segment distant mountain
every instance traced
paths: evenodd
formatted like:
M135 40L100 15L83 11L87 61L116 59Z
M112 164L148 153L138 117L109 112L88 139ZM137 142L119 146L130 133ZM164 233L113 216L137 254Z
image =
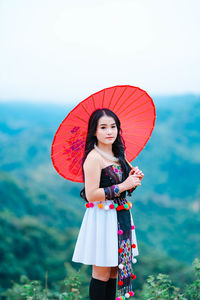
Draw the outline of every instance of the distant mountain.
M143 182L143 189L142 193L146 197L150 191L162 194L167 194L171 199L180 198L183 202L187 197L186 204L193 202L199 196L199 178L193 174L200 174L200 137L199 133L200 123L200 96L184 95L183 96L167 97L154 97L154 102L156 106L156 119L155 128L150 139L145 147L132 164L137 165L142 169L145 175ZM0 166L1 170L9 172L20 179L27 182L32 179L33 183L41 182L46 186L52 186L52 182L60 183L62 186L63 181L53 168L50 155L53 138L61 122L72 108L66 105L40 104L17 103L13 102L8 103L0 102L0 141L3 146L0 150ZM48 176L48 182L46 182L46 176Z
M200 249L200 236L199 232L200 224L200 182L199 178L200 170L200 137L199 133L200 123L200 96L188 95L179 95L181 96L153 97L156 108L156 119L155 128L150 139L144 149L132 163L133 166L137 166L143 171L144 175L142 186L137 188L132 196L133 206L132 210L140 253L139 260L149 259L149 269L153 270L152 263L152 257L158 252L169 259L166 263L161 265L165 268L169 264L174 266L179 263L183 265L190 265L195 257L199 257ZM24 219L34 223L38 229L31 228L31 236L33 230L40 232L40 225L43 231L55 230L58 238L55 242L57 250L62 252L60 263L65 259L71 260L72 252L85 209L83 200L79 194L84 184L70 182L61 177L54 168L51 161L51 146L56 130L73 106L66 105L38 104L19 102L0 102L0 207L0 219L3 225L6 218L6 235L1 230L1 241L0 254L8 258L14 250L9 243L8 238L13 243L14 236L12 232L16 222L24 224L23 230L28 226ZM15 255L12 259L16 267L20 266L17 262L19 257ZM65 256L62 251L67 242L69 247ZM20 249L26 249L24 239ZM20 232L19 240L23 238L24 231ZM5 269L0 264L0 274ZM36 242L40 244L40 236ZM69 232L65 239L64 235Z

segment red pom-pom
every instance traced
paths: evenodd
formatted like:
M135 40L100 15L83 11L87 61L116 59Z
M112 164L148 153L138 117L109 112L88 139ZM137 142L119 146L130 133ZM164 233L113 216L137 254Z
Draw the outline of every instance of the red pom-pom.
M118 207L116 209L119 211L124 209L124 206L122 205L118 205Z
M136 275L134 274L132 274L131 277L133 280L136 279Z
M94 203L90 202L89 205L89 207L94 207Z
M136 248L136 244L132 244L131 247L132 248Z
M115 208L114 204L110 204L109 208L110 206L110 209L114 209Z
M131 228L132 230L136 228L135 227L134 225L131 225Z
M123 284L123 281L119 281L118 284L120 286L124 285Z
M90 207L88 202L86 205L87 209L88 208Z
M119 253L122 253L123 252L123 248L119 248Z

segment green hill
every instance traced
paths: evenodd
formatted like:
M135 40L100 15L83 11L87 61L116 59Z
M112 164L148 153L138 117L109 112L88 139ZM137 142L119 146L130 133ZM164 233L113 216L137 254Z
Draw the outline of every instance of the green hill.
M83 184L69 182L58 175L52 165L50 154L52 141L56 130L71 108L63 105L57 106L52 105L17 103L13 102L7 103L1 102L0 107L0 141L2 146L0 150L0 236L1 240L0 251L0 285L2 290L8 287L11 280L17 280L20 274L27 274L30 279L44 279L45 270L49 270L50 284L64 277L65 270L63 262L70 262L74 268L79 269L81 264L72 263L71 258L77 236L85 210L84 203L79 194ZM136 288L140 289L146 277L150 274L160 272L171 274L175 281L180 286L192 280L189 273L191 263L200 254L200 218L199 214L200 206L200 185L199 181L200 167L200 138L199 134L200 122L200 96L183 95L174 97L153 97L156 108L157 117L154 131L146 146L131 164L139 167L145 175L141 185L133 194L132 200L133 204L132 213L135 224L139 250L138 262L135 266L135 272L137 276ZM85 281L89 280L91 269L89 265Z

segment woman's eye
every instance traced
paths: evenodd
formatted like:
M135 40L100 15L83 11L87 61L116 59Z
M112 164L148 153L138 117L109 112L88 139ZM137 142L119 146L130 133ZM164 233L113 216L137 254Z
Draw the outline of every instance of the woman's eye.
M115 128L117 126L112 126L112 128ZM101 129L104 129L106 127L101 127Z

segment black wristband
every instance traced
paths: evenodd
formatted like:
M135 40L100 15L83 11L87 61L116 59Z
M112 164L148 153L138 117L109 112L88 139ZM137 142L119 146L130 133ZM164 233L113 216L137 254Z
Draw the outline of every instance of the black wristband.
M117 185L111 185L113 186L105 187L104 189L105 195L105 199L107 200L111 200L115 198L120 196L119 186Z

